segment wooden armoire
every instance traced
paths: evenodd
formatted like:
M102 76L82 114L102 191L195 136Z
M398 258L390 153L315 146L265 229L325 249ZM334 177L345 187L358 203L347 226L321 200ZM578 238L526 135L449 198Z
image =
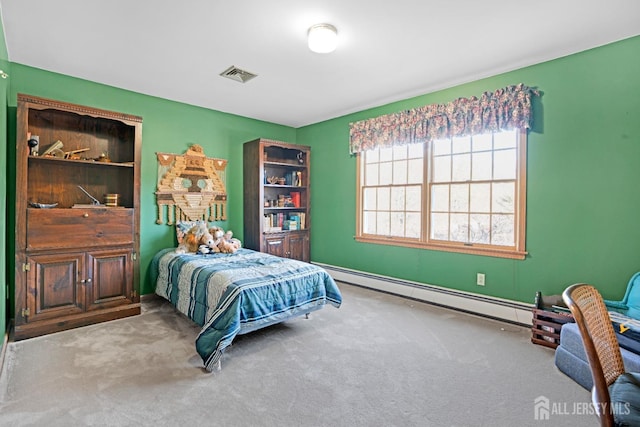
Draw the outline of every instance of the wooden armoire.
M18 340L140 313L139 280L140 167L142 132L142 119L136 116L27 95L18 94L16 134L15 286L14 338Z

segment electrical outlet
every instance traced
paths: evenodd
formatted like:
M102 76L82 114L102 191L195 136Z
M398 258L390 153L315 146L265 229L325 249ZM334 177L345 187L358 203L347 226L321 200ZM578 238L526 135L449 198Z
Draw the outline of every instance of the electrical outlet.
M483 273L477 273L477 285L480 286L485 286L485 274Z

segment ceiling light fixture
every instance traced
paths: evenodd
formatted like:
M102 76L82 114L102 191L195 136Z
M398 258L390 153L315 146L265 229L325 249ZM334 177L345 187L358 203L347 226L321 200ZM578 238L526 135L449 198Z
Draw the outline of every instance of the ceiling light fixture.
M337 30L333 25L324 23L322 24L316 24L309 28L308 33L308 45L310 50L317 53L329 53L335 51L337 44Z

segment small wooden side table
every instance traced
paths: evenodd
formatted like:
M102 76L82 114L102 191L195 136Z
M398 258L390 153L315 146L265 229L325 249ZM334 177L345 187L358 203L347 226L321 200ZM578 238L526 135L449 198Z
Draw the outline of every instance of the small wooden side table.
M554 349L560 344L560 332L562 325L575 321L572 314L568 312L547 310L549 309L534 308L533 312L532 335L531 339L532 343L549 347Z

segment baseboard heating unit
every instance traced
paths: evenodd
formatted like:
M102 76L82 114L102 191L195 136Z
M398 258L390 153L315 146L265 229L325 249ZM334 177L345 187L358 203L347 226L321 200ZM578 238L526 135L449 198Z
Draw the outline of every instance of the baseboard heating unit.
M450 289L391 277L373 274L320 263L314 263L326 269L336 281L372 289L472 314L530 327L532 324L532 310L534 305L493 297Z

